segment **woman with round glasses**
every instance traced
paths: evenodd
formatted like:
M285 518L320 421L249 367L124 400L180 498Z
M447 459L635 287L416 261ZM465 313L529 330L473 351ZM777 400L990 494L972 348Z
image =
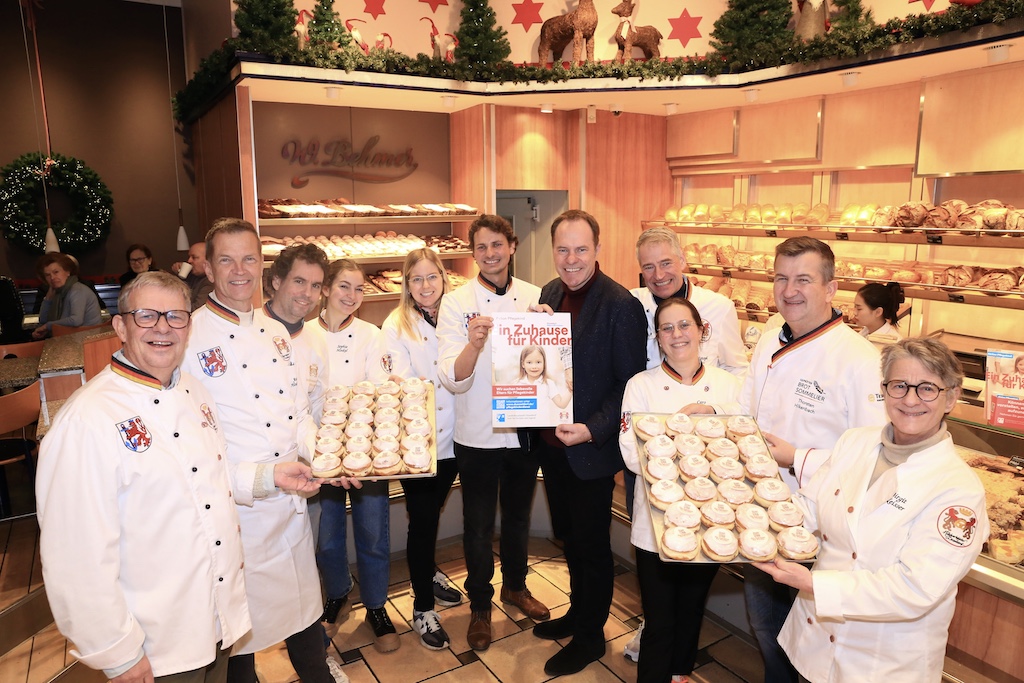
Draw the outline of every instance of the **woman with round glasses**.
M984 490L976 475L957 455L944 421L960 395L963 376L961 364L944 344L929 338L903 339L882 351L883 392L889 423L880 430L876 427L849 430L840 437L827 461L793 499L803 508L806 528L820 536L820 548L814 569L783 560L757 565L780 582L801 591L778 639L798 671L810 681L940 681L949 625L954 612L957 585L973 564L989 534Z
M128 270L120 276L119 281L122 287L126 285L143 272L155 271L159 270L155 265L155 261L151 249L145 245L140 243L136 243L129 246L126 251L126 259Z
M635 546L637 570L645 619L637 677L638 683L662 683L677 675L688 676L693 670L706 598L718 568L714 563L665 563L660 560L650 514L636 506L649 504L643 475L636 478L632 519L631 542ZM625 465L634 473L641 474L637 443L633 430L628 428L632 416L641 413L737 413L739 408L740 379L724 370L702 364L699 355L701 343L707 339L706 328L696 308L686 299L672 297L663 301L654 313L655 337L665 358L660 366L638 373L627 382L622 402L622 430L618 439Z
M442 297L449 291L450 285L440 258L432 249L422 248L411 251L406 257L403 268L403 286L399 304L381 326L393 365L392 374L408 379L414 377L433 382L435 390L435 419L437 438L437 477L401 480L409 516L407 558L414 597L413 625L424 647L435 651L449 646L450 638L441 625L434 601L447 607L461 603L461 595L435 567L435 550L440 514L458 471L453 449L453 437L455 422L455 396L437 381L438 342L436 334L437 316Z

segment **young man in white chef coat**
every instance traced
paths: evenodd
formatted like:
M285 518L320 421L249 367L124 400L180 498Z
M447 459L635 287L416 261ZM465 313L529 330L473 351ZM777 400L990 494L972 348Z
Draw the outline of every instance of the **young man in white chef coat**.
M812 237L795 237L777 245L774 266L774 297L785 323L780 330L763 334L754 351L739 401L745 413L752 415L770 442L774 435L795 446L795 450L773 447L783 480L794 490L808 481L839 437L849 428L885 425L886 419L883 396L879 393L881 379L880 354L874 346L844 323L842 315L831 306L839 284L834 279L835 258L830 246ZM773 581L768 575L749 566L744 571L747 614L765 661L765 681L772 683L797 680L797 673L776 641L795 598L795 591Z
M141 274L122 290L112 325L124 345L105 369L76 392L60 411L42 444L36 483L44 579L51 608L60 632L75 644L72 654L116 683L152 680L175 675L175 680L200 683L226 680L228 653L232 645L251 629L244 584L242 547L223 434L212 398L195 378L179 371L190 329L188 287L176 277L159 271ZM272 472L275 486L309 489L309 469L298 463L283 463Z
M311 459L316 427L310 414L308 396L299 375L289 333L282 324L256 312L252 300L264 267L256 228L239 218L217 219L207 235L207 275L215 287L206 305L192 315L192 333L182 368L199 378L217 403L235 483L234 499L239 511L245 555L245 580L254 629L236 644L229 666L229 681L255 681L253 653L285 640L293 666L303 682L334 683L327 664L320 618L322 610L320 581L314 557L314 543L303 497L277 490L268 476L277 463Z

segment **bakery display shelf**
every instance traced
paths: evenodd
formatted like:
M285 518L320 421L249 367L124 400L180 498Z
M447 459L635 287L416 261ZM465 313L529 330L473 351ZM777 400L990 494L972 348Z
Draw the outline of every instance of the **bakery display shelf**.
M364 303L391 301L398 301L400 297L400 293L376 292L377 291L364 294Z
M401 216L333 217L288 218L258 218L258 224L263 227L328 227L338 225L386 225L435 224L445 224L454 222L471 221L480 216L476 214L457 214Z
M357 257L345 257L358 263L367 265L380 264L400 263L405 260L406 254L396 254L392 255L373 256ZM459 251L445 252L438 252L439 257L443 260L453 259L468 258L472 257L472 252L464 249ZM264 269L269 268L272 264L274 260L265 260L263 264Z
M963 581L968 584L980 589L997 597L1008 600L1017 604L1024 605L1024 568L1000 562L982 554L977 559Z

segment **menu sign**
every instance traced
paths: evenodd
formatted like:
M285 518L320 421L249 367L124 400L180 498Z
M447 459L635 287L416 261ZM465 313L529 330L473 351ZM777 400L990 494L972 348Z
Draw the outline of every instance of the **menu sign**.
M986 387L986 420L989 425L1017 431L1024 432L1024 353L989 349L987 354Z
M569 313L495 313L491 339L492 363L492 425L496 427L554 427L560 424L572 423L572 371L571 328Z

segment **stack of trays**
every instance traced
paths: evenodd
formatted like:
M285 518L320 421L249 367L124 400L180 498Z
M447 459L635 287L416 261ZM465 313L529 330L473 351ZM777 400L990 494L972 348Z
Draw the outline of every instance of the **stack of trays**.
M786 558L803 561L815 558L819 543L802 525L803 515L792 501L790 487L778 477L778 468L755 421L750 416L701 415L634 413L631 426L638 441L639 459L660 557L663 561L722 562L770 561L778 554Z

